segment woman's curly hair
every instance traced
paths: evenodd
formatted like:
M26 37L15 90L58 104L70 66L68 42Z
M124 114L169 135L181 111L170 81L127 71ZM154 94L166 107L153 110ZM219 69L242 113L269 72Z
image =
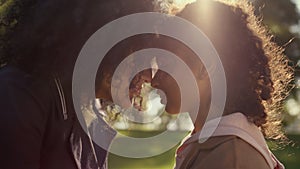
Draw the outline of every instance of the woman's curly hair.
M191 4L182 4L185 6L179 6L173 1L155 0L156 8L163 12L179 16L193 23L205 33L211 41L219 54L221 60L225 71L227 83L227 99L225 107L224 115L236 112L241 112L246 115L248 119L260 127L266 138L273 139L285 138L282 129L282 120L283 102L292 88L291 82L293 78L293 70L289 65L289 60L284 54L284 49L273 42L273 37L265 26L263 25L261 20L254 13L254 7L250 2L221 0L216 1L208 0L200 0Z
M260 128L267 137L275 139L284 137L281 127L281 120L282 104L291 88L290 83L293 78L293 71L288 64L288 58L283 54L284 49L273 43L271 35L254 14L254 8L250 3L243 1L232 2L223 0L219 2L208 0L200 0L183 8L183 4L177 5L170 0L154 0L157 9L163 12L175 14L192 22L204 32L211 40L219 54L225 70L227 82L227 100L225 108L225 115L238 111L243 113ZM43 60L42 69L37 69L38 71L50 68L50 63L54 63L67 62L74 61L80 49L88 37L99 28L110 21L126 14L145 11L150 0L141 5L139 0L125 1L121 0L109 1L83 1L77 0L70 3L66 1L52 0L45 1L41 0L2 0L0 8L7 3L7 12L0 13L1 53L0 65L11 58L17 58L17 62L32 69L36 58L36 64L42 63L38 59ZM4 28L17 27L8 32L1 32Z

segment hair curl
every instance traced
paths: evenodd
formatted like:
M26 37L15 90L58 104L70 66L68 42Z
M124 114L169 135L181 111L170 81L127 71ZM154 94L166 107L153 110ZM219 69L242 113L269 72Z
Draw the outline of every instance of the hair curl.
M244 1L236 1L220 0L216 1L206 0L200 0L191 4L186 3L180 7L173 1L155 0L156 8L163 12L179 16L188 20L194 24L204 32L213 43L219 54L225 71L227 82L227 98L224 115L236 112L241 112L247 116L249 120L259 126L266 137L270 139L286 139L282 129L282 120L283 102L292 88L291 82L293 79L293 70L289 65L289 60L284 54L284 49L273 42L273 37L266 27L262 24L262 20L257 17L254 13L254 7L250 2Z
M290 83L293 78L293 71L289 65L287 57L283 54L284 50L272 41L272 36L255 15L253 7L250 3L243 1L232 3L228 1L215 2L210 0L200 0L184 8L174 4L169 0L154 0L154 4L159 4L158 8L165 7L162 12L172 13L187 19L198 26L211 40L220 55L225 71L228 84L228 92L225 113L230 113L238 111L243 113L258 126L262 128L263 133L269 138L284 138L281 128L281 120L282 104L291 89ZM103 25L114 19L131 13L149 11L149 0L142 5L140 0L125 1L121 0L109 1L81 1L77 0L70 3L66 1L52 0L16 0L11 9L12 15L4 15L9 17L1 18L1 26L9 25L15 28L1 36L1 58L17 58L17 63L37 71L46 70L52 71L51 65L55 65L55 58L62 62L74 62L80 49L88 37ZM15 17L18 21L15 27ZM59 66L65 67L60 63ZM35 64L31 63L36 60Z

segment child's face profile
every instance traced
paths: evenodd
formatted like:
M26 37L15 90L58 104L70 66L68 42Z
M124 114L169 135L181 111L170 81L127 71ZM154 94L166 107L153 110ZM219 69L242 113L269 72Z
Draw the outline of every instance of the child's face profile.
M165 57L156 56L157 67L158 69L154 75L150 68L137 74L134 78L131 83L129 92L131 97L139 94L141 88L143 83L150 83L153 88L159 89L165 93L166 100L162 99L162 103L166 105L166 111L171 114L176 114L180 113L181 101L182 103L181 97L180 84L176 81L175 77L182 76L188 76L188 74L180 68L179 63L165 58ZM185 100L185 104L187 102L192 108L192 105L199 105L199 113L205 114L205 118L209 108L210 104L210 83L209 78L206 71L201 62L198 57L191 57L190 55L186 55L185 49L178 48L179 51L176 51L176 53L180 58L186 66L188 66L192 73L193 77L196 81L200 97L200 104L193 100ZM194 93L198 91L196 91L189 91ZM168 72L163 70L169 70ZM192 88L189 90L193 90Z

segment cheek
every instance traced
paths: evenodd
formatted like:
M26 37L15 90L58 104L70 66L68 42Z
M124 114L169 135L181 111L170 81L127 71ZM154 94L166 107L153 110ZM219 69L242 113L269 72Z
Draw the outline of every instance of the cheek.
M154 78L151 84L153 88L159 89L164 92L164 93L166 97L167 103L166 107L166 111L171 114L178 114L180 109L181 99L180 89L175 79L172 78L172 76L160 70L159 70Z
M210 79L206 78L203 80L198 80L198 85L200 97L201 103L206 104L206 105L210 102L211 96L211 87L209 81L209 80Z

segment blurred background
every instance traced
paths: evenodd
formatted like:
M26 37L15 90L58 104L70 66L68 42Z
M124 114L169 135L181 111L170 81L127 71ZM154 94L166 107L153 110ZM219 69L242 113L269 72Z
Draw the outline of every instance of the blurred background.
M294 82L295 86L290 95L285 101L284 126L285 131L290 143L286 143L283 145L279 145L269 141L268 142L274 153L284 164L287 169L300 169L300 70L300 0L251 0L255 5L257 15L261 16L264 23L271 30L274 35L274 39L277 43L285 48L285 52L290 60L290 65L295 68L295 78ZM174 133L170 139L183 139L191 129L192 123L188 115L183 113L180 117L163 112L162 115L151 123L144 125L131 123L119 116L117 120L112 124L120 133L128 136L140 138L145 137L150 137L158 134L166 130ZM164 153L150 158L137 159L123 157L112 154L109 155L109 169L169 169L173 167L176 148L175 147ZM18 22L14 20L8 23L6 21L10 17L15 17L10 15L10 10L18 10L11 7L15 0L0 0L0 36L4 34L9 28L14 26ZM119 134L112 146L115 148L121 149L124 148L117 143L122 140L122 136ZM149 151L160 151L154 146L149 146ZM159 99L155 91L152 92L154 100ZM158 143L159 144L164 145L163 141ZM1 47L4 42L1 41L0 46ZM135 149L139 149L138 144L135 148ZM180 120L175 121L176 117ZM114 111L113 107L110 111ZM169 140L163 140L167 142Z

